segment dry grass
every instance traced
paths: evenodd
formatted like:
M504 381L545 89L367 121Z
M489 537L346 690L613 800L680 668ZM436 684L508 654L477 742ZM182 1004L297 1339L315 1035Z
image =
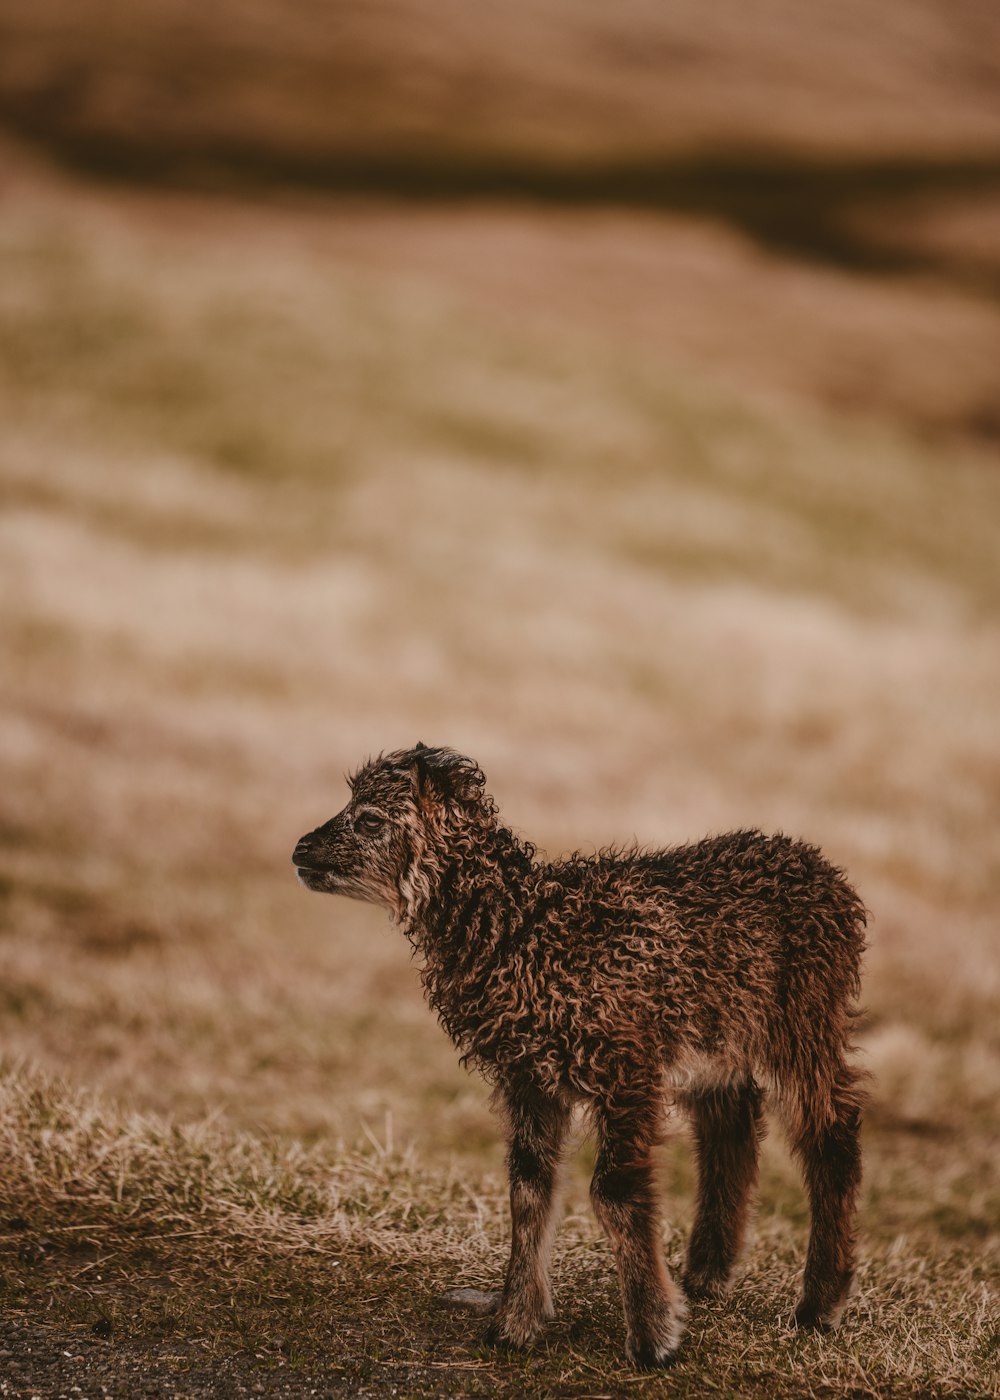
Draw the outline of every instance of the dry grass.
M985 1394L995 1382L996 1148L1000 750L997 735L1000 478L993 458L957 444L747 397L618 338L617 322L515 321L428 255L420 271L408 261L408 226L367 257L325 219L202 205L153 219L143 201L26 180L0 219L0 461L6 510L0 524L0 763L0 1028L6 1056L2 1210L29 1225L5 1237L6 1307L87 1327L105 1311L128 1346L252 1347L344 1382L383 1393L600 1394L617 1386L618 1322L610 1269L576 1192L559 1267L567 1310L539 1359L496 1363L475 1351L475 1325L427 1311L437 1284L494 1279L502 1250L498 1149L480 1084L464 1075L421 1001L406 949L374 911L304 896L287 863L294 838L342 804L342 772L368 750L423 740L456 744L482 761L508 819L553 850L632 836L657 844L747 823L809 835L849 868L873 911L864 1045L881 1088L869 1125L865 1291L846 1333L826 1342L784 1332L803 1243L802 1198L779 1142L765 1159L761 1237L746 1285L722 1308L697 1311L678 1388L797 1394ZM664 1166L683 1226L690 1189L688 1154L677 1147ZM402 1150L357 1155L357 1144L390 1133Z
M200 1351L240 1357L244 1376L273 1369L308 1393L317 1383L335 1393L516 1395L567 1396L620 1393L612 1362L619 1328L610 1257L577 1191L570 1199L553 1267L560 1314L535 1356L493 1358L476 1343L480 1323L440 1311L434 1300L448 1281L493 1285L503 1270L501 1188L496 1179L470 1185L465 1175L428 1172L384 1147L360 1155L305 1150L233 1135L207 1123L181 1127L154 1118L122 1118L33 1075L7 1074L1 1082L0 1139L6 1165L0 1203L9 1220L0 1248L20 1252L20 1269L4 1295L5 1311L32 1319L47 1298L48 1325L61 1324L72 1350L95 1329L125 1355L137 1341L155 1358L155 1375L186 1393ZM830 1396L987 1395L998 1380L996 1301L989 1286L997 1250L957 1240L927 1248L926 1238L873 1231L850 1320L835 1340L797 1335L787 1328L802 1234L765 1207L744 1277L726 1303L695 1308L681 1363L671 1377L671 1394ZM629 1395L661 1394L662 1378L627 1377ZM667 1249L676 1258L684 1242L674 1231Z
M398 275L402 262L410 276L444 282L487 310L490 318L530 319L541 327L574 325L585 338L626 344L634 361L644 352L711 380L734 381L768 401L772 416L784 402L900 422L938 436L957 432L994 440L1000 425L1000 306L996 297L925 275L878 279L764 252L739 231L710 221L609 209L565 211L514 206L443 210L424 206L406 212L405 250L401 245L399 209L392 205L343 205L336 220L313 217L312 234L332 256L378 273ZM872 221L872 238L890 237L961 259L963 238L970 258L985 270L1000 246L987 205L969 201L950 224L947 202L937 209Z

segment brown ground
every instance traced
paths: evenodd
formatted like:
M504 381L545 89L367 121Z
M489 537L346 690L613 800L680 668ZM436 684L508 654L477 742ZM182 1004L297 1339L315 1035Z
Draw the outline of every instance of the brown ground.
M1 1394L12 1397L70 1397L78 1395L110 1395L133 1398L170 1396L227 1400L238 1397L347 1396L357 1392L349 1383L332 1380L328 1373L289 1372L281 1366L263 1372L253 1356L236 1353L221 1360L203 1356L194 1348L180 1347L176 1341L137 1351L85 1333L67 1336L65 1329L0 1320L0 1372L4 1377Z

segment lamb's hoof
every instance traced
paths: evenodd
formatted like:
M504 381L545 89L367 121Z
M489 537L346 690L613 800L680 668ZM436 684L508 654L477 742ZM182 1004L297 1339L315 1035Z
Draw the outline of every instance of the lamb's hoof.
M494 1318L487 1328L484 1337L484 1344L491 1349L509 1352L522 1352L528 1350L535 1337L536 1332L526 1333L522 1336L511 1336L507 1331L499 1318Z
M793 1318L793 1325L798 1328L829 1332L835 1330L840 1324L846 1305L856 1291L856 1276L853 1270L831 1276L821 1281L820 1287L814 1290L806 1286L797 1304Z
M672 1310L663 1314L651 1328L642 1328L641 1332L630 1329L626 1344L626 1352L629 1360L637 1370L667 1369L676 1363L684 1328L684 1323L687 1310L683 1300L675 1291Z
M462 1311L484 1316L494 1313L498 1307L501 1295L500 1291L487 1291L469 1288L456 1288L447 1291L436 1299L439 1306L456 1311Z
M839 1325L844 1306L843 1302L833 1308L822 1309L809 1300L803 1299L798 1303L793 1316L793 1326L799 1329L816 1331L827 1333L834 1331Z
M693 1300L709 1300L722 1298L730 1289L730 1279L725 1276L721 1277L693 1271L689 1271L684 1274L681 1281L683 1290L687 1298Z
M635 1369L645 1371L671 1368L678 1360L678 1347L652 1343L644 1343L636 1345L630 1344L627 1349L628 1359Z

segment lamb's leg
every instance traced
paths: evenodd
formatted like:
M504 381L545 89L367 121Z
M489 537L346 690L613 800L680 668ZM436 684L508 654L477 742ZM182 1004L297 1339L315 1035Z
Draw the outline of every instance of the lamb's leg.
M712 1089L703 1093L686 1095L682 1101L693 1122L698 1170L698 1203L687 1256L683 1285L689 1297L717 1296L725 1291L744 1242L751 1195L756 1181L759 1144L763 1131L762 1092L752 1081L746 1084Z
M600 1147L590 1191L596 1214L613 1247L618 1271L626 1326L626 1348L629 1359L639 1368L666 1366L672 1363L680 1340L686 1308L683 1296L668 1274L663 1258L653 1152L660 1135L661 1106L653 1091L643 1101L630 1095L629 1105L605 1105L596 1113Z
M536 1336L544 1320L553 1314L548 1274L550 1253L555 1231L558 1175L570 1116L569 1105L523 1084L504 1084L497 1096L508 1124L508 1167L512 1229L511 1251L503 1290L486 1336L488 1345L526 1347Z
M804 1113L795 1133L794 1148L802 1163L810 1199L811 1229L801 1297L793 1317L797 1326L828 1328L837 1327L853 1282L855 1263L855 1209L861 1178L860 1109L863 1096L857 1085L858 1076L848 1067L842 1065L832 1097L831 1119L824 1121Z

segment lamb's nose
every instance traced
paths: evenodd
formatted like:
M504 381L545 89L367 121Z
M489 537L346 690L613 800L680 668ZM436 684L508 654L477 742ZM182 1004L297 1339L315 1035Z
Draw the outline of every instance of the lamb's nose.
M302 866L308 864L311 852L308 839L303 837L297 844L293 853L292 860L295 865Z

